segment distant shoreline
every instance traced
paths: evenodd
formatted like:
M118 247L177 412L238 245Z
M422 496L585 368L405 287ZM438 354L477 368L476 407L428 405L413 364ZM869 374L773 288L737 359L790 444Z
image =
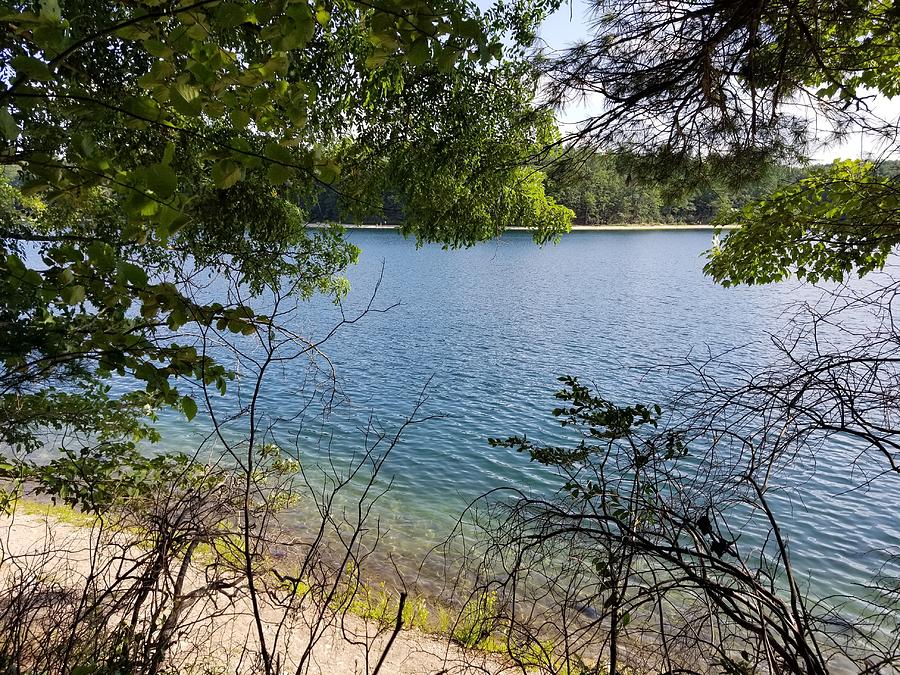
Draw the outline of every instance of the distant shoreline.
M595 232L600 231L631 231L654 230L705 230L710 231L718 229L723 229L730 230L737 229L738 225L717 226L709 224L687 224L665 223L649 223L645 224L621 224L599 225L574 225L571 229L572 232L583 231ZM507 229L525 231L527 228L519 228L516 227Z
M571 232L634 231L656 231L660 230L711 231L718 229L730 230L737 229L737 225L717 226L708 224L648 223L646 224L621 224L599 225L572 225ZM401 225L389 224L340 224L347 229L380 230L398 230ZM328 223L309 223L307 227L316 228L328 227ZM508 227L507 231L532 231L528 228L519 227Z

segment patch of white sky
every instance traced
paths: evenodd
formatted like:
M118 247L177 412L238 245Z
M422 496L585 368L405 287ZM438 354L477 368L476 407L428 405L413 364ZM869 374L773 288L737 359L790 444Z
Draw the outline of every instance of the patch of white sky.
M811 141L810 158L816 162L828 162L841 158L877 157L882 159L897 158L900 146L898 123L900 119L900 96L892 99L875 95L869 102L871 112L875 118L893 125L893 134L889 137L860 130L852 130L839 141L831 140L833 129L827 119L804 106L793 106L792 111L799 115L812 119L816 137ZM541 45L550 52L560 51L590 37L591 31L591 11L588 3L583 0L564 0L561 7L545 20L539 29L538 38ZM598 93L575 98L559 113L558 122L563 129L576 128L580 122L600 114L603 108L603 99ZM493 0L475 0L480 7L485 10L493 4Z

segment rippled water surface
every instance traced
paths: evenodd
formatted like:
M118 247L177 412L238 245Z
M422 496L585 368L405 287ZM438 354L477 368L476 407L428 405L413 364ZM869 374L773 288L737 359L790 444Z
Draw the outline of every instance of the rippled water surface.
M323 425L312 407L301 417L293 417L303 404L307 367L301 360L277 371L263 390L263 405L282 443L297 443L304 458L322 457L326 443L332 456L345 459L360 448L369 415L377 415L379 426L392 431L411 412L426 382L428 398L423 413L440 416L407 429L384 469L394 486L378 508L388 547L402 560L412 561L450 532L463 506L483 492L503 485L538 491L549 489L546 473L516 453L487 447L487 437L524 433L538 437L556 432L550 413L559 374L572 374L595 382L606 395L621 402L665 403L666 397L686 383L687 374L659 367L739 346L743 362L764 364L774 353L765 335L783 325L788 304L819 295L815 289L787 284L753 288L720 288L702 275L702 252L711 244L709 231L572 233L556 245L538 248L526 234L512 233L465 251L445 251L433 245L420 248L392 232L357 230L349 235L362 249L361 263L349 272L353 289L343 309L349 317L366 305L381 278L374 306L391 310L372 314L341 330L323 346L336 371L341 392L350 402L338 406ZM853 592L872 568L871 549L900 546L900 526L895 517L900 492L890 479L873 482L866 490L846 491L859 480L848 469L852 448L835 448L810 472L787 482L777 493L778 509L784 514L797 568L814 573L819 592ZM302 309L302 329L310 336L321 337L339 317L338 309L319 300ZM185 438L179 428L169 428L167 438Z

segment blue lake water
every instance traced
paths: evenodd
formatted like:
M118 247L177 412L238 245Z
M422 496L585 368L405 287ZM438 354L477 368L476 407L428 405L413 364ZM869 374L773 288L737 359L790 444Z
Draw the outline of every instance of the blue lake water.
M581 232L565 236L559 244L537 248L527 234L513 233L467 250L446 251L436 246L419 247L390 231L355 230L348 235L362 249L361 262L348 273L353 288L343 308L348 317L365 307L380 280L373 307L386 308L342 329L322 346L335 371L342 401L323 422L315 404L300 414L314 382L326 382L327 368L314 377L303 359L276 369L262 390L262 407L280 444L296 446L305 462L320 459L327 450L341 461L360 449L368 419L375 414L380 426L391 431L411 412L426 382L428 399L422 413L441 416L407 429L383 470L394 482L390 493L377 507L387 550L414 565L429 547L447 537L464 505L492 487L511 486L537 491L550 489L547 472L513 452L488 447L487 438L522 433L541 438L557 432L551 413L558 376L569 373L594 382L606 396L622 402L660 403L688 382L689 374L663 366L741 346L736 358L748 364L765 364L775 354L766 335L783 327L785 309L795 302L817 297L821 291L794 283L748 288L721 288L702 275L702 252L711 245L709 231ZM865 490L846 491L859 480L848 471L849 448L837 447L820 460L815 472L775 492L799 571L812 573L820 593L854 592L875 568L870 549L900 547L900 527L889 504L900 504L900 481L895 476L872 482ZM316 299L301 308L298 328L311 337L322 337L340 317L337 307ZM188 445L198 440L176 421L168 420L164 438Z

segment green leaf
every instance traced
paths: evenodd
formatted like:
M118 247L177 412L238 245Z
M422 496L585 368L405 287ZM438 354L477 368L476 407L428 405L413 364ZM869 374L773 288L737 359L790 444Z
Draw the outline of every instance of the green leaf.
M19 55L12 59L11 64L18 74L26 76L35 81L49 81L54 78L46 63L38 59L22 55Z
M131 25L124 26L116 30L115 33L117 36L127 40L141 41L150 38L151 34L146 27L142 26L139 24L129 24Z
M61 290L60 295L64 303L68 305L76 305L84 301L86 296L85 288L80 285L75 285L73 286L67 286Z
M188 421L191 421L196 416L198 409L196 402L190 397L186 396L181 399L181 407Z
M132 263L124 262L119 266L119 272L123 280L135 286L144 287L148 284L148 276L145 270L139 266Z
M166 144L161 164L166 165L170 165L174 157L175 149L175 144L171 141Z
M289 149L274 141L271 141L265 145L265 156L271 160L285 164L291 164L294 162L294 158Z
M19 127L12 115L11 115L6 107L0 109L0 131L6 139L11 141L16 139L19 134Z
M247 127L250 121L250 114L244 110L232 110L231 115L232 125L237 129L243 129Z
M237 183L242 177L242 170L240 165L235 161L228 159L224 159L215 164L212 171L212 178L217 188L222 189L228 189Z
M261 68L269 75L278 74L286 74L288 70L290 62L286 52L279 52L271 57ZM287 82L282 81L286 87Z
M184 83L176 83L170 90L170 99L173 106L180 113L190 116L198 116L202 111L202 102L200 99L200 91L197 87Z
M208 26L199 21L193 24L187 31L187 35L192 38L199 41L203 41L211 37L211 32Z
M41 0L40 5L40 16L45 19L54 22L58 22L61 18L61 12L59 4L57 0Z
M315 18L311 8L304 1L291 6L286 10L286 14L294 21L294 26L300 42L298 47L303 48L315 34Z
M454 49L445 46L441 51L438 57L438 67L443 72L450 72L462 53L462 50Z
M412 65L417 67L425 63L430 56L429 49L428 40L424 38L420 38L415 41L407 52L407 61Z
M372 52L367 58L365 64L367 69L374 70L382 66L386 62L390 55L389 51L379 48Z
M114 252L111 246L105 242L95 241L89 244L87 248L88 257L92 265L102 272L110 271L114 266Z
M336 181L340 174L340 166L330 159L327 162L316 167L317 173L320 179L325 183L330 184Z
M4 11L0 10L0 21L9 22L15 21L18 24L23 24L27 23L32 24L41 22L41 18L37 15L29 12Z
M146 119L155 120L159 115L160 111L159 104L151 98L144 96L126 98L122 107L128 113L140 119Z
M173 195L177 187L177 177L174 170L166 164L156 164L146 168L145 177L147 185L157 196L163 199L167 199Z
M473 19L468 19L460 23L455 27L455 31L459 36L467 38L473 41L477 41L483 39L484 35L482 27L478 21Z
M248 20L248 7L237 3L227 2L221 4L216 8L214 16L217 23L224 28L233 28Z
M291 167L287 167L281 164L271 163L267 170L269 180L274 184L278 185L294 177L295 172Z
M143 42L144 49L150 54L159 58L168 59L172 57L175 51L168 45L158 40L152 39L148 39Z

